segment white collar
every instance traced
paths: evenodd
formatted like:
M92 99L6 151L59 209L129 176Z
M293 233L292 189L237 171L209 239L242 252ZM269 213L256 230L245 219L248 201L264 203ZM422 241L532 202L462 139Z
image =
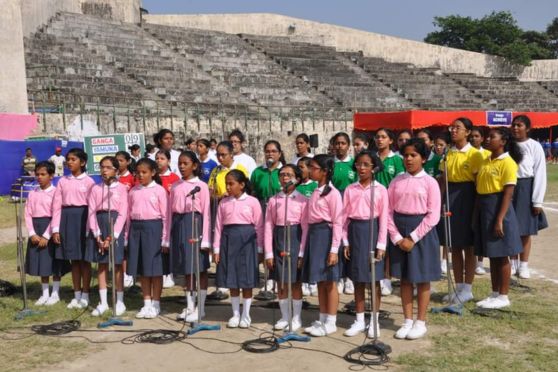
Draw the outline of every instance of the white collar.
M359 181L355 181L357 182L353 183L359 187L364 190L369 189L371 184L370 184L365 187L363 187L361 183ZM376 188L379 184L379 182L375 180L374 179L373 183Z
M288 195L291 199L296 197L298 195L302 195L296 190L295 190L290 194ZM278 197L285 198L287 196L284 191L280 191L277 195Z
M245 193L242 194L242 195L237 198L233 198L240 201L246 200L248 197L249 196Z
M314 182L316 182L310 179L307 179L309 180L305 182L300 184L301 185L308 185Z
M239 163L238 163L236 159L233 158L233 161L230 167L227 167L219 163L219 165L222 169L223 170L231 170L236 169Z
M386 158L390 158L396 155L396 153L395 153L391 150L390 150L387 156L386 157Z
M162 174L159 176L166 176L164 177L168 176L172 173L168 167L167 171L166 171Z
M428 161L432 160L434 158L435 154L434 150L431 150L429 156L427 160Z
M458 150L456 146L452 146L452 148L454 151L458 151L464 153L468 152L471 148L473 146L469 143L467 143L463 148L459 149Z
M500 160L505 159L505 158L510 156L508 152L505 152L501 154L501 155L494 159L492 160Z
M191 183L195 183L200 181L199 177L196 176L187 180L182 180L185 182Z
M272 170L278 170L282 168L283 166L283 165L279 160L277 167L276 167ZM269 169L267 165L267 163L266 163L262 165L262 168L265 169Z
M158 184L153 180L151 183L146 186L141 185L141 184L139 185L141 189L142 188L151 188L156 186Z
M352 159L352 157L348 154L347 154L344 159L340 159L337 157L335 157L334 161L337 162L341 162L346 163L351 161Z
M326 185L330 185L328 186L333 187L333 185L330 181L329 184L325 184L322 186L317 188L316 190L321 194L322 194L324 190Z
M424 170L423 168L421 171L414 175L409 174L411 173L405 172L405 173L408 177L415 178L420 178L426 176L427 174Z
M126 172L118 176L121 177L127 177L130 173L127 169Z
M68 175L68 178L71 179L78 179L80 180L85 178L86 176L87 178L87 173L84 172L82 173L78 176L77 177L72 175L73 174Z
M121 184L117 181L113 182L109 185L110 188L115 188L119 186L117 185ZM101 181L98 185L102 188L106 186L107 186L104 182Z
M50 186L45 189L43 189L39 186L38 185L37 191L43 192L47 193L52 191L56 189L55 188L52 184Z

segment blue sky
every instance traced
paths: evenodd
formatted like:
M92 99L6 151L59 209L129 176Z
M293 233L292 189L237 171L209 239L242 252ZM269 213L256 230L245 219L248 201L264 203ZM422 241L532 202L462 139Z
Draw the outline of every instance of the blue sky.
M527 29L540 31L544 30L554 17L558 17L558 0L428 0L298 0L143 0L143 7L153 14L208 13L250 13L258 12L275 13L344 26L416 40L421 40L434 28L432 24L433 17L457 14L465 16L480 17L494 11L508 10L512 12L520 27Z

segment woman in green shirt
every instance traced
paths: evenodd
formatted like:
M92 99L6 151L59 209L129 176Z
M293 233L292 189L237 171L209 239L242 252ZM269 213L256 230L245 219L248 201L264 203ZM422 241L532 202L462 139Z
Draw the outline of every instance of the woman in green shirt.
M390 129L384 128L380 128L376 133L374 139L378 155L382 161L384 166L383 170L375 175L375 179L380 183L387 188L393 179L398 175L405 172L405 170L402 158L396 155L392 150L395 139L395 134Z
M279 142L274 140L268 140L264 146L264 153L266 161L264 164L255 169L250 178L253 190L253 195L261 202L263 209L270 198L281 190L281 187L279 181L279 170L285 163L284 156Z
M426 162L423 167L424 171L431 176L436 178L440 174L439 165L441 160L441 156L437 155L434 150L434 146L433 137L431 131L427 129L421 129L417 134L418 138L422 139L429 150L429 154Z
M298 160L297 165L301 171L302 175L301 181L299 185L297 186L296 190L303 195L308 198L310 197L318 185L316 181L311 180L309 176L309 166L312 158L308 157L303 157Z
M350 143L351 143L349 135L344 132L338 132L333 138L333 142L335 153L335 162L332 180L333 185L339 190L342 196L347 186L357 181L357 175L353 168L354 159L349 155Z

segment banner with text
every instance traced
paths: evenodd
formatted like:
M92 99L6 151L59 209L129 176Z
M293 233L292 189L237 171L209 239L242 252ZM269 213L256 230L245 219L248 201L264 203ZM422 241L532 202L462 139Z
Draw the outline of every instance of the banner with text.
M85 151L88 155L87 169L89 174L94 175L100 173L99 161L106 156L114 155L119 151L126 151L130 153L129 147L135 144L139 145L141 154L145 153L145 142L143 133L126 133L124 134L114 134L99 136L88 136L84 137L84 147Z

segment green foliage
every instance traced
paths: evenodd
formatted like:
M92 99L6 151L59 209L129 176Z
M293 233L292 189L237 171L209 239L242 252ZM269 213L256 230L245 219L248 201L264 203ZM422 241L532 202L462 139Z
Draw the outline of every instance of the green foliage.
M504 11L500 12L494 12L479 19L454 15L443 17L435 17L433 23L439 30L429 33L424 40L428 43L455 48L501 56L514 63L528 66L532 59L549 59L558 57L558 18L554 19L545 32L525 31L520 28L510 12Z

